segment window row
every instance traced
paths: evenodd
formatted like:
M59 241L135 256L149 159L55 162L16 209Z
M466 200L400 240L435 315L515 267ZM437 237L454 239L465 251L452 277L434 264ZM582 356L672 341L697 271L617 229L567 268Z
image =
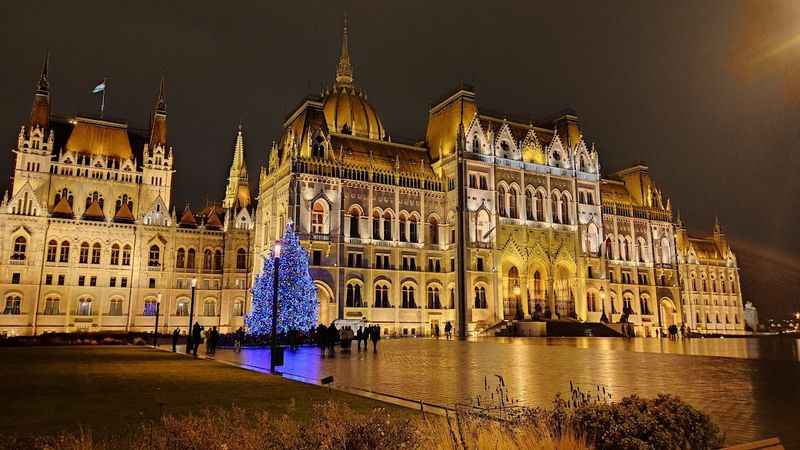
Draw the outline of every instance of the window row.
M64 241L59 244L56 240L50 240L47 247L46 262L54 262L65 263L69 262L70 244L68 241ZM100 243L95 243L91 245L87 242L83 242L79 248L79 253L78 262L81 264L92 264L96 265L101 264L102 254L102 247ZM129 266L131 262L132 247L128 244L121 246L118 244L112 244L109 262L110 265L116 265Z
M368 307L367 301L362 290L362 284L355 282L351 282L347 284L345 294L345 306L350 307ZM373 307L378 308L392 308L394 303L389 300L390 287L385 283L379 283L375 285L373 302ZM416 287L409 285L405 285L401 287L399 307L405 309L414 309L423 307L418 305L416 295ZM435 286L430 286L427 290L426 305L428 309L450 309L453 305L442 301L440 288ZM450 299L454 299L454 292L451 288L451 294Z

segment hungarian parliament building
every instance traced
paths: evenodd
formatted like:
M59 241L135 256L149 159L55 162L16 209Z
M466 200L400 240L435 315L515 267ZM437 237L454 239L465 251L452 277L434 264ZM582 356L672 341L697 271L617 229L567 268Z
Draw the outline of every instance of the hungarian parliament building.
M174 160L181 157L168 138L167 100L163 80L155 101L148 130L133 129L125 122L81 115L63 117L52 112L47 59L35 88L30 119L21 125L13 150L12 180L0 208L0 328L0 335L34 335L48 332L153 331L158 316L159 332L187 329L191 309L199 324L229 332L244 326L252 299L251 287L271 247L291 222L308 252L310 271L316 285L321 323L347 318L380 324L386 335L426 335L449 322L463 335L488 335L506 324L587 323L631 323L638 336L655 336L673 325L702 334L745 334L738 262L718 222L708 234L692 235L643 163L612 173L602 173L599 150L585 141L577 114L567 110L549 121L524 123L484 111L473 89L463 85L443 96L428 110L425 137L414 143L396 142L354 77L345 25L335 79L321 95L307 97L285 117L280 138L271 147L255 187L250 185L245 159L245 135L241 126L234 132L230 172L223 200L196 208L173 205Z

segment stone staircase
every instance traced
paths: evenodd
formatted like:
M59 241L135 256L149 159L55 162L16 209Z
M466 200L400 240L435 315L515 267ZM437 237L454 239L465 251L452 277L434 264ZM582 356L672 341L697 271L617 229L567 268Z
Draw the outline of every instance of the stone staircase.
M552 320L547 322L547 336L578 337L622 337L621 324L609 324L597 322L580 322L572 320Z
M506 337L514 336L516 327L514 321L506 320L502 320L478 332L478 336Z

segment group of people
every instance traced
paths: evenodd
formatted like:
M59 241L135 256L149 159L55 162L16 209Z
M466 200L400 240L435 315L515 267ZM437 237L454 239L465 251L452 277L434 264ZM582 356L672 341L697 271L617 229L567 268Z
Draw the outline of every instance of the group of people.
M203 331L204 327L199 324L199 322L194 323L191 334L187 339L187 347L186 352L191 353L196 357L201 342L205 341L207 355L214 355L220 338L220 333L215 325L209 330ZM180 334L180 329L176 327L172 334L172 351L175 353ZM237 338L241 337L242 341L244 336L244 330L240 327L236 334ZM240 349L241 344L237 344L237 350Z
M333 321L328 327L323 324L318 325L316 332L317 343L322 350L324 356L327 350L331 355L335 354L335 348L337 341L343 351L348 353L351 349L352 340L357 340L358 351L361 351L362 341L364 350L368 350L368 342L372 341L373 352L377 352L377 344L380 339L381 329L379 325L371 325L364 327L360 327L354 332L351 326L344 326L339 330Z
M453 327L449 320L447 321L444 328L445 334L446 339L448 340L452 339L452 331ZM438 323L431 324L431 333L436 339L440 338L440 327Z

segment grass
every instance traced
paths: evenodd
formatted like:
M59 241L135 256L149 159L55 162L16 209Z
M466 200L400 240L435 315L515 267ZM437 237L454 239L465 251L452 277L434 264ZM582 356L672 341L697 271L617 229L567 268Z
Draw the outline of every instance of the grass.
M212 408L228 408L233 406L275 414L290 413L292 418L302 421L309 420L314 404L331 400L344 403L355 411L365 412L377 407L383 407L394 413L409 414L409 410L377 401L245 370L208 360L195 359L143 347L123 346L73 347L34 347L0 348L0 397L3 401L3 409L12 414L0 423L0 435L24 436L90 429L97 436L114 435L127 432L145 422L158 420L165 415L180 416Z

